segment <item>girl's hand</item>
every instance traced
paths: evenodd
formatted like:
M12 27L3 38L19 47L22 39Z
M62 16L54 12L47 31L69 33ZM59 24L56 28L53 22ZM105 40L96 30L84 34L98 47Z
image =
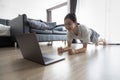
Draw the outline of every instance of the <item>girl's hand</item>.
M58 53L63 53L64 51L65 50L61 47L58 48Z

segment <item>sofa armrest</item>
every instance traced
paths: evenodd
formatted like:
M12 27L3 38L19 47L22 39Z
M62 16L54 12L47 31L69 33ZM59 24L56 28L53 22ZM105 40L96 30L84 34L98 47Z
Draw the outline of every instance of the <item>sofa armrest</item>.
M19 15L19 16L9 21L9 25L11 26L11 30L12 36L15 36L20 34L29 33L29 27L26 26L27 18L27 17L24 13L23 15Z
M16 36L21 34L28 33L29 33L30 29L29 28L26 24L27 20L27 17L24 13L23 15L19 15L19 16L9 21L9 25L11 26L11 35L14 42L16 42Z

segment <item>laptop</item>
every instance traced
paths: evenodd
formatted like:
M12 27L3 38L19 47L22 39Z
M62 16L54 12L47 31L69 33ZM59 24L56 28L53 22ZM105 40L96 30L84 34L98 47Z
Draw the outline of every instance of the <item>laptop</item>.
M17 35L16 38L18 45L24 58L25 59L35 62L39 63L43 65L46 65L54 63L65 59L63 56L55 55L51 54L53 53L46 54L42 53L41 49L36 37L35 33L26 33L28 34Z

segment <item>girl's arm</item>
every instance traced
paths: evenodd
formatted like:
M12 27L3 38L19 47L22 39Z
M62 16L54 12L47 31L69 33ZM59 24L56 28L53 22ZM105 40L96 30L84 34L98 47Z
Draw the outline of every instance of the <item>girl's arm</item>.
M83 47L81 48L76 50L75 53L81 53L86 52L87 48L87 43L83 43Z
M83 43L83 47L79 49L76 50L71 48L70 50L69 48L69 54L75 54L82 53L86 52L87 47L87 43Z
M67 47L64 48L60 47L58 48L58 52L61 53L68 51L70 48L71 50L71 42L66 42L68 43Z
M64 52L69 50L70 48L71 50L71 42L66 42L68 43L67 47L63 48Z

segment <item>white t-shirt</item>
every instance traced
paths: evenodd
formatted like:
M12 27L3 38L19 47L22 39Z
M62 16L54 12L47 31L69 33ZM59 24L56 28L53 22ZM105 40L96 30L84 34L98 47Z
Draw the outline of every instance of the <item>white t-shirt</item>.
M73 39L77 39L82 40L82 43L86 43L90 42L91 30L87 27L82 24L81 24L79 25L78 26L78 35L75 35L74 32L70 31L68 31L67 36L67 41L72 42Z

